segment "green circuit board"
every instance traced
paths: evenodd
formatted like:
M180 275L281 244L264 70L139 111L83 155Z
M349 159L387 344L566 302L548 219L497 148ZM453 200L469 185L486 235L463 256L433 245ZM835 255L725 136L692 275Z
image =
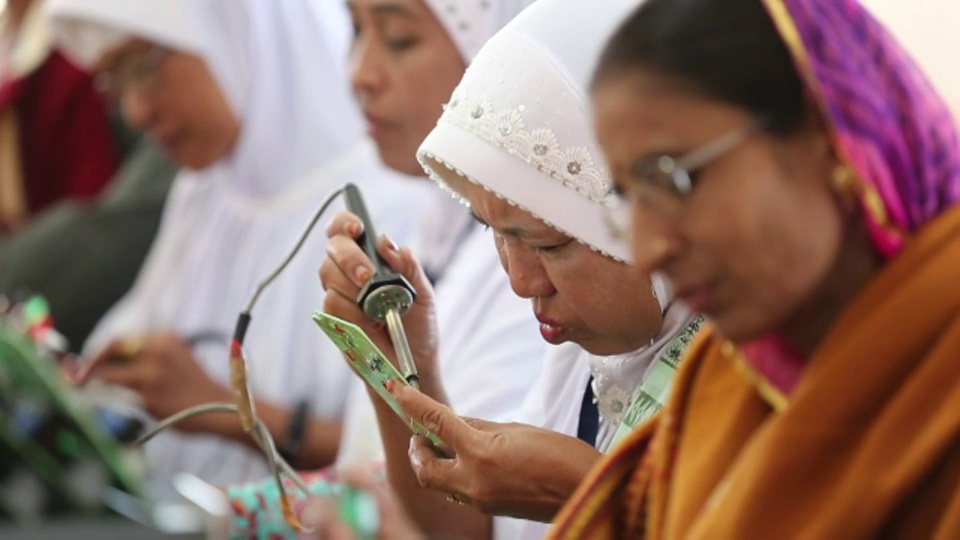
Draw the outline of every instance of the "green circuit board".
M425 436L435 445L441 444L439 438L418 423L413 421L401 408L385 387L386 382L392 380L402 384L407 384L402 375L369 338L361 328L354 324L317 310L313 315L314 321L342 352L352 367L377 393L411 428L414 433Z

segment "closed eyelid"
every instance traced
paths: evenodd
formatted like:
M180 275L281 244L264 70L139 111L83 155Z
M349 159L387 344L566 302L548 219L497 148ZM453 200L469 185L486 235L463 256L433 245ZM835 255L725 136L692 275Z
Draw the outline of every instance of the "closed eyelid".
M97 66L96 69L99 73L112 73L125 68L135 62L136 58L136 51L127 48L126 50L118 51L101 66Z
M564 237L564 238L554 243L550 243L549 245L530 246L539 251L548 252L559 250L561 248L571 245L575 240L571 237Z

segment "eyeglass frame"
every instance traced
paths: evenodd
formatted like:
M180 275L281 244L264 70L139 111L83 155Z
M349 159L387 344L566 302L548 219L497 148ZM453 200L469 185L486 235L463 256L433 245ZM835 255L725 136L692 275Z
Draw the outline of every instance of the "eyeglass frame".
M650 159L638 160L631 169L631 178L639 181L631 181L625 190L611 190L612 199L616 202L607 206L605 217L606 224L612 236L621 240L627 237L627 226L617 223L615 213L624 211L627 206L632 205L643 198L645 190L653 188L663 192L680 203L690 196L694 186L693 175L736 149L757 133L769 125L768 119L762 118L752 122L746 126L726 133L699 147L677 158L667 155L663 155ZM658 173L669 180L661 182L654 180ZM640 172L651 167L657 170Z
M163 62L173 52L169 48L159 45L152 45L146 52L135 59L122 63L114 70L105 70L94 77L94 85L97 90L112 97L119 97L123 90L132 86L136 86L144 88L151 88L156 81L157 73Z

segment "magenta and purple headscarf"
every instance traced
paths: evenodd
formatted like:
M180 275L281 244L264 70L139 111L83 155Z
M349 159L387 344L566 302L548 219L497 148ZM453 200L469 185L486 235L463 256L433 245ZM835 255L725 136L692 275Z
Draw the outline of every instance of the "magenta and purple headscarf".
M873 244L885 258L892 258L904 248L912 234L960 201L960 140L955 119L920 69L888 31L855 0L762 0L790 51L808 93L817 101L831 130L836 151L857 176L853 186L862 206ZM770 403L783 405L802 375L807 359L776 333L739 346L745 360L771 387L764 386Z
M902 249L909 236L960 200L960 141L955 120L944 102L912 59L886 29L855 0L762 0L788 46L808 90L821 106L832 129L837 151L859 176L858 195L863 205L874 244L885 257L892 257Z

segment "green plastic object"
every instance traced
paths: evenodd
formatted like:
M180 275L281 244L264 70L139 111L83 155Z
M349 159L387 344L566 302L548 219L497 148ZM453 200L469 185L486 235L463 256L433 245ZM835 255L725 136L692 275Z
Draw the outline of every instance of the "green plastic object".
M359 539L372 540L376 537L380 527L379 511L374 496L365 491L345 486L336 497L339 517L343 522Z
M78 395L78 391L62 376L56 359L22 333L19 327L0 315L0 456L0 478L24 470L54 493L59 511L94 512L101 510L98 495L71 481L70 471L84 463L97 463L109 474L113 485L136 495L143 493L143 479L138 466L127 451L105 431L92 408ZM0 514L22 523L32 518L19 512L16 499L0 500ZM24 309L31 311L28 317L44 317L45 304L32 303Z
M413 421L402 409L385 387L386 382L391 380L397 383L407 385L402 375L359 327L346 321L316 310L313 316L315 322L343 353L346 359L354 369L401 418L409 425L414 433L426 437L435 445L441 444L439 438L418 423Z
M29 327L42 322L50 316L50 310L47 302L42 296L34 296L25 302L23 309L23 317L26 324Z

